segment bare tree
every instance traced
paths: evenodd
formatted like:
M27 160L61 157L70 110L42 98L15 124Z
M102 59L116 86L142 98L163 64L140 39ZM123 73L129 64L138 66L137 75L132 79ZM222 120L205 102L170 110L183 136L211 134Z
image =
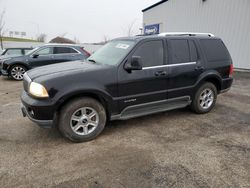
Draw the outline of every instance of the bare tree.
M74 42L77 44L81 43L80 42L80 41L75 35L74 40Z
M0 15L0 43L2 50L3 48L3 40L4 30L5 24L4 20L5 10L1 12Z
M129 23L126 28L123 28L123 30L126 36L130 37L131 36L135 35L134 26L137 20L135 19Z
M47 35L43 33L37 36L37 41L41 42L45 42Z
M103 43L105 44L109 41L109 37L106 35L104 35L103 38Z
M133 35L134 33L133 28L136 20L132 21L127 27L127 36L129 37Z

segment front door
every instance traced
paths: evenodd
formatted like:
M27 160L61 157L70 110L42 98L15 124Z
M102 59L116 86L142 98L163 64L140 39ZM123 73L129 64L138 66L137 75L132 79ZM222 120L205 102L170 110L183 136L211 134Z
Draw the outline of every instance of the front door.
M165 45L164 40L156 39L158 40L143 41L138 44L125 61L125 63L131 60L131 56L137 56L141 57L143 66L143 70L135 70L131 72L127 72L124 68L124 64L119 67L118 74L118 101L120 112L127 107L141 104L145 104L163 100L167 99L166 98L167 70L165 63L165 51L164 49Z
M54 57L53 51L53 47L43 47L45 48L40 49L30 56L30 60L29 61L31 67L33 68L46 65L53 64L55 62Z

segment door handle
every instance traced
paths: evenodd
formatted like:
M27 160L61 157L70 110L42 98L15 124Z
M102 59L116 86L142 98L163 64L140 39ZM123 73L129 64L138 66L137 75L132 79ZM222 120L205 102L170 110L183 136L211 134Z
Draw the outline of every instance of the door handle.
M165 71L157 71L156 73L155 71L155 76L163 76L167 75L167 72Z
M198 66L194 69L197 71L203 71L204 69L204 67L202 66Z

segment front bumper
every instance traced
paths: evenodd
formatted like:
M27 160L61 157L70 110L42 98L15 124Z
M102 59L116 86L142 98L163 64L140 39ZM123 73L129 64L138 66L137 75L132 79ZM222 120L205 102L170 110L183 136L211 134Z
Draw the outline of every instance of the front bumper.
M7 76L9 75L7 71L2 69L0 69L0 75Z
M51 128L55 123L56 111L52 102L50 99L41 100L39 99L35 99L30 96L24 91L23 90L21 97L22 105L23 105L21 109L24 117L28 117L29 119L37 124L41 127L47 128Z
M40 120L34 119L30 113L32 112L27 112L29 111L25 108L27 107L22 106L21 108L23 116L24 117L26 117L27 116L31 121L35 123L41 127L46 128L51 128L53 125L53 120Z

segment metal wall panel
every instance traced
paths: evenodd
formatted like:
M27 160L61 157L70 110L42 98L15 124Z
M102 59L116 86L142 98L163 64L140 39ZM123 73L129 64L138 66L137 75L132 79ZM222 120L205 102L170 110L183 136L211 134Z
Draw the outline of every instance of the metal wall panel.
M207 0L204 2L201 0L170 0L143 13L143 25L154 24L160 23L160 32L176 32L180 31L205 32L210 32L222 38L229 50L233 59L235 68L250 69L250 63L249 59L250 53L250 0Z

